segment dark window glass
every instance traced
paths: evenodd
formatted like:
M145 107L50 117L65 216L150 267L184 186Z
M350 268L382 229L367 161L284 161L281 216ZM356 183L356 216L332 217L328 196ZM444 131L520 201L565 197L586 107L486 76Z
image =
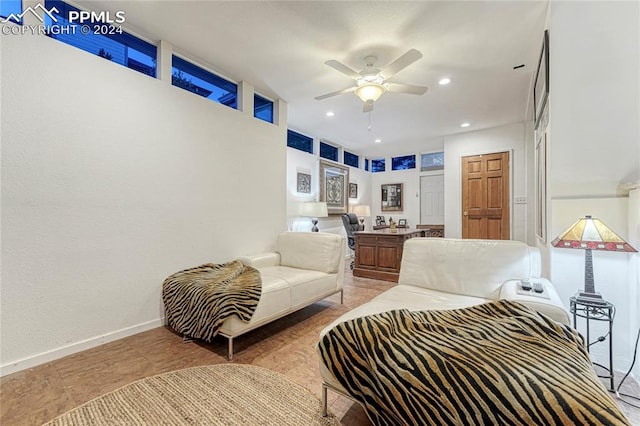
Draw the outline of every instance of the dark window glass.
M416 167L415 163L416 155L406 155L408 156L394 157L392 159L392 170L400 170L413 169Z
M365 159L365 171L369 171L369 159Z
M371 160L371 170L373 173L380 172L384 172L385 170L385 159L379 159L375 160Z
M359 156L346 151L344 151L343 154L344 160L344 164L357 168L359 167Z
M331 145L326 144L322 142L320 142L320 157L335 161L337 162L338 160L338 148Z
M22 0L2 0L0 3L0 20L4 20L7 19L8 21L20 24L22 23L22 19L18 16L22 13Z
M172 84L175 86L232 108L237 109L237 86L236 84L203 69L185 60L174 55L172 58Z
M273 113L274 103L256 94L254 97L254 117L261 119L270 123L273 123Z
M56 20L45 14L45 24L47 28L47 33L50 37L88 52L153 77L156 77L156 65L157 47L123 31L118 25L111 25L95 21L79 23L75 19L73 23L69 23L69 11L78 12L78 9L58 0L47 0L44 7L52 13ZM85 34L84 28L88 28L89 32Z
M293 148L306 152L313 154L313 139L291 130L287 130L287 146Z

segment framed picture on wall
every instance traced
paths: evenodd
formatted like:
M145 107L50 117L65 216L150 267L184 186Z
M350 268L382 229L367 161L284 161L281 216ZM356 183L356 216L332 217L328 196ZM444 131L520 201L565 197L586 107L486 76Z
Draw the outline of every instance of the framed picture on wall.
M546 104L548 100L549 92L549 31L545 29L542 47L538 62L533 88L534 114L533 120L534 122L534 128L537 128L540 122Z
M358 185L354 183L349 183L349 198L356 198L358 197L357 192L358 194Z
M544 243L546 243L546 229L547 223L546 200L547 196L546 179L546 145L547 133L545 132L540 134L536 144L535 159L535 169L536 173L535 180L536 186L535 215L536 213L535 222L536 236Z
M385 184L381 185L381 211L403 211L403 183L397 184Z
M322 160L320 160L319 170L320 180L320 197L319 201L326 202L329 215L343 214L348 212L348 198L349 168L341 165Z
M306 173L298 172L297 175L297 192L300 193L311 193L311 175Z

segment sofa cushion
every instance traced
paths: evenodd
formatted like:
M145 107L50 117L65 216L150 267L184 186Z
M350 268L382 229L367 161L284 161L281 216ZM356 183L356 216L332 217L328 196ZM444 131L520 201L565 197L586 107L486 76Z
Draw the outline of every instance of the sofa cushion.
M280 255L280 261L281 265L296 268L319 271L330 274L337 273L340 266L342 266L340 261L345 241L344 237L336 234L323 233L295 232L285 232L278 235L275 249Z
M496 300L499 296L500 289L503 283L511 279L527 279L532 276L538 276L538 262L531 262L530 247L524 243L518 241L472 240L465 240L434 238L414 238L405 242L401 267L398 283L417 286L450 293Z
M321 337L330 329L341 322L373 314L399 309L407 309L412 311L457 309L476 305L488 302L488 299L469 296L457 295L437 291L414 286L402 285L398 285L375 297L370 301L351 310L340 317L320 332Z
M227 335L232 335L248 326L263 322L268 319L278 316L281 313L289 310L291 303L291 292L289 284L283 279L276 277L262 274L262 291L259 302L253 315L249 323L243 322L235 315L228 317L220 329L220 333Z

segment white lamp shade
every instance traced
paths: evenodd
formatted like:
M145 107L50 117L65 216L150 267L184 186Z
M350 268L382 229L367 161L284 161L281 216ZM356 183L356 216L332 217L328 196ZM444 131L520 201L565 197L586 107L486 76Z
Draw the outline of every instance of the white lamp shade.
M301 216L306 217L317 218L324 217L328 217L328 211L326 202L307 202L302 204Z
M355 205L353 208L353 212L356 216L361 217L370 217L371 215L370 210L370 206L368 205Z
M356 95L364 102L371 101L375 101L385 92L385 88L381 85L373 83L367 84L361 86L356 89Z

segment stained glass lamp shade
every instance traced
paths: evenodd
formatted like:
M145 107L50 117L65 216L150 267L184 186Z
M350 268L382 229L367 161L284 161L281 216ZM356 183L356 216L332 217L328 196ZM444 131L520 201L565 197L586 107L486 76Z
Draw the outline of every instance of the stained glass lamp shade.
M551 245L558 248L581 249L585 250L585 282L584 291L579 293L578 298L587 299L602 299L601 295L595 291L595 287L592 260L592 250L598 250L624 252L637 252L634 248L609 228L600 220L587 215L576 222L568 229L554 240L552 241Z

